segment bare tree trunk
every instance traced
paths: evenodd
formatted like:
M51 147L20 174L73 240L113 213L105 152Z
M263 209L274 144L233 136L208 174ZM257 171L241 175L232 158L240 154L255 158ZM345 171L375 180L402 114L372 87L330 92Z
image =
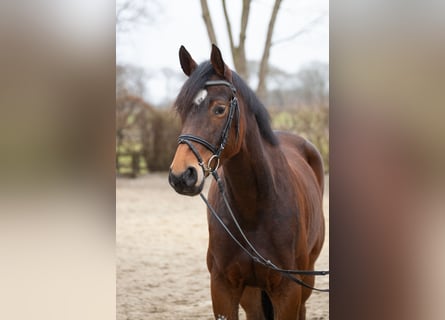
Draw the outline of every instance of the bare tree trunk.
M250 6L251 0L243 0L243 7L241 19L241 25L239 38L238 55L239 63L238 61L239 67L239 72L242 77L247 81L248 81L249 74L247 68L247 60L245 51L245 47L246 33L249 14L250 10Z
M277 15L278 13L281 2L281 0L276 0L273 9L268 28L264 49L263 54L260 65L259 76L258 74L259 81L258 86L256 92L260 99L265 99L267 91L266 84L266 78L268 70L268 64L270 53L271 46L272 42L272 37Z
M249 73L247 69L246 49L245 45L246 41L246 35L247 23L249 19L250 5L251 0L243 0L243 10L241 16L241 26L238 45L237 47L233 38L232 27L227 9L226 2L225 0L222 0L222 4L224 13L224 17L226 21L227 34L229 35L230 47L232 54L233 61L235 68L239 75L247 81L249 77Z
M251 0L243 0L243 4L241 20L241 25L238 46L235 45L232 30L231 24L227 9L226 2L225 0L222 0L222 2L225 20L231 48L232 56L234 63L235 68L238 74L247 81L249 76L247 68L247 61L245 52L245 48L246 32L250 9Z
M234 42L231 24L226 5L226 1L224 0L222 0L222 3L223 9L226 25L227 30L229 38L230 45L232 53L233 60L235 60L235 55L234 53L236 49Z
M226 0L222 0L222 3L226 26L230 44L234 66L238 74L247 81L249 77L246 54L245 49L246 33L249 17L251 0L243 0L243 4L241 18L241 25L238 46L235 44L235 40L233 36L232 27L226 4ZM266 78L268 71L268 66L270 53L272 42L273 31L278 13L282 0L275 0L273 10L269 22L262 58L260 64L260 68L258 76L259 80L258 86L256 92L260 98L265 98L267 93L266 82ZM205 24L211 42L216 44L216 37L214 33L213 25L211 21L208 7L207 0L201 0L201 5Z
M208 32L209 39L211 43L217 45L216 35L215 34L214 30L213 25L208 7L207 0L201 0L202 14L203 19L205 23L207 32Z

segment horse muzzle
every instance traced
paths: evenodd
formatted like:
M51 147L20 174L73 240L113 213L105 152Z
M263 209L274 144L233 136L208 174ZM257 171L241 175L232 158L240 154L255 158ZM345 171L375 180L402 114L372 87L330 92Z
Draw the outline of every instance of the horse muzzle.
M184 195L194 196L200 193L203 189L204 179L200 179L198 172L196 168L191 166L184 171L180 173L174 173L172 169L170 169L169 176L169 183L177 193ZM198 180L202 180L199 184Z

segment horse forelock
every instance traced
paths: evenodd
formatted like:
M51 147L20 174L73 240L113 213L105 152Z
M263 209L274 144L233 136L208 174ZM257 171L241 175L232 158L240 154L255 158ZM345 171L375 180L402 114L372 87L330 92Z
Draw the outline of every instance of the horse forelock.
M180 91L178 95L174 106L181 117L183 117L190 112L197 108L204 99L202 99L202 90L205 89L205 82L209 80L211 76L215 74L212 66L209 61L205 61L199 65L185 82Z

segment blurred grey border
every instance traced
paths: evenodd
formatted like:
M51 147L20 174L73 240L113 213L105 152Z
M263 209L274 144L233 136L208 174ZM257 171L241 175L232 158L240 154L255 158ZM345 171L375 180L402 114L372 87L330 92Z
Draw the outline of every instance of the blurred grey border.
M440 1L339 1L331 3L330 14L330 188L330 235L331 293L330 306L332 319L444 319L445 277L441 271L445 262L443 244L445 239L444 193L445 127L442 122L445 111L445 89L443 77L445 69L444 15L445 3Z
M0 5L0 151L0 253L2 262L0 266L0 319L115 319L115 220L114 135L115 77L115 13L114 2L80 1L3 1Z

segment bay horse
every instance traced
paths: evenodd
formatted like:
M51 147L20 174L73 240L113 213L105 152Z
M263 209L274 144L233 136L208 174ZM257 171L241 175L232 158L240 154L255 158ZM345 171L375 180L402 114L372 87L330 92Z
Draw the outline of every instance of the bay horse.
M268 264L284 269L312 270L324 242L324 219L322 209L324 178L322 158L316 148L301 136L283 132L274 132L271 128L269 114L253 92L239 76L226 65L218 48L212 44L211 59L198 65L182 45L179 51L180 64L187 78L174 104L182 122L182 129L177 149L170 168L169 183L177 193L192 196L200 194L207 176L216 176L209 188L207 214L209 233L207 264L211 280L210 284L213 312L216 319L238 319L239 304L244 308L248 320L263 319L306 319L305 303L311 294L315 276L310 273L297 274L293 277L307 286L302 286L286 275L270 268Z

